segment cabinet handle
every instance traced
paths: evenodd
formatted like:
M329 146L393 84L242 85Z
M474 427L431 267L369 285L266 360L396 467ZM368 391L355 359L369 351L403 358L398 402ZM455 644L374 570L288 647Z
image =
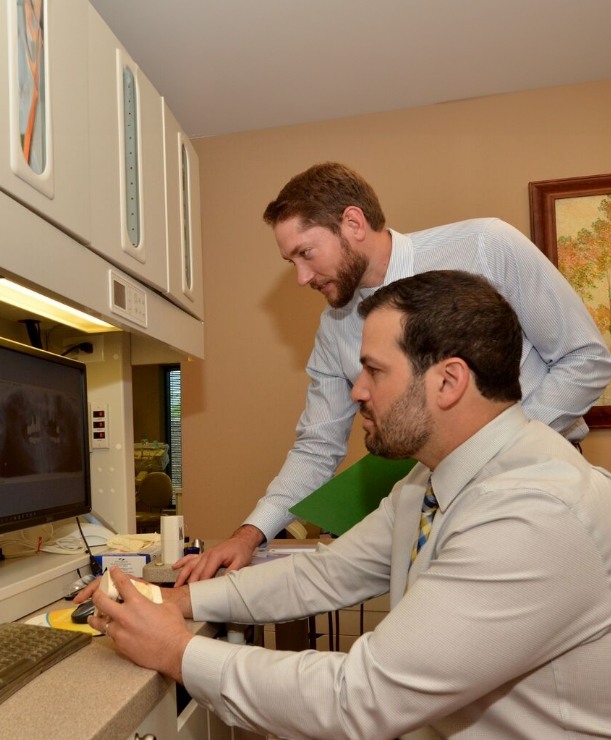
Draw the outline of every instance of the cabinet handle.
M134 740L156 740L156 736L152 734L148 733L144 736L140 736L138 732L136 732L134 738Z

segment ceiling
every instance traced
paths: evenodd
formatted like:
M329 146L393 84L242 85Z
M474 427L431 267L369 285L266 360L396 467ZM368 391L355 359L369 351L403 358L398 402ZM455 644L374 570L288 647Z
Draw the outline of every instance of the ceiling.
M190 137L211 136L393 110L503 93L611 78L611 0L90 0L162 95Z

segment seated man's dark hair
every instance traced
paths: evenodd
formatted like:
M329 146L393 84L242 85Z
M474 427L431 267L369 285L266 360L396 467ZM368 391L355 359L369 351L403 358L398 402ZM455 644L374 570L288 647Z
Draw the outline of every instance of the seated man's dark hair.
M386 308L395 309L403 313L403 335L398 343L410 361L415 373L421 375L433 365L449 357L458 357L464 360L474 375L477 388L484 397L497 401L518 401L521 397L519 378L522 343L522 331L516 314L512 307L485 278L467 272L452 270L437 270L423 273L399 280L381 288L359 305L359 314L364 317L373 311Z

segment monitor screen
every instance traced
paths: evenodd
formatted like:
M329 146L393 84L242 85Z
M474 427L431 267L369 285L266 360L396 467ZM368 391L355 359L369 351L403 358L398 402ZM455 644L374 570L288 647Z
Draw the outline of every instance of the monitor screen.
M91 512L86 375L86 366L77 361L0 338L0 533L46 523Z

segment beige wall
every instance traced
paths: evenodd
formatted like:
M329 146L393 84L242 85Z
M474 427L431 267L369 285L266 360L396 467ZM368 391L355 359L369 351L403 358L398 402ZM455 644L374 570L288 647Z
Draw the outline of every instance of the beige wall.
M340 160L361 172L378 191L389 225L404 232L470 217L496 215L529 234L528 181L611 172L611 80L603 82L506 95L334 121L195 140L201 174L205 302L205 360L184 364L184 508L188 533L206 538L226 537L250 510L280 466L293 440L295 424L302 407L307 380L304 371L323 302L319 295L297 288L291 268L279 258L271 231L262 223L261 212L290 176L321 160ZM611 430L590 433L586 446L589 459L611 468ZM350 462L356 460L364 450L358 422L351 440Z

